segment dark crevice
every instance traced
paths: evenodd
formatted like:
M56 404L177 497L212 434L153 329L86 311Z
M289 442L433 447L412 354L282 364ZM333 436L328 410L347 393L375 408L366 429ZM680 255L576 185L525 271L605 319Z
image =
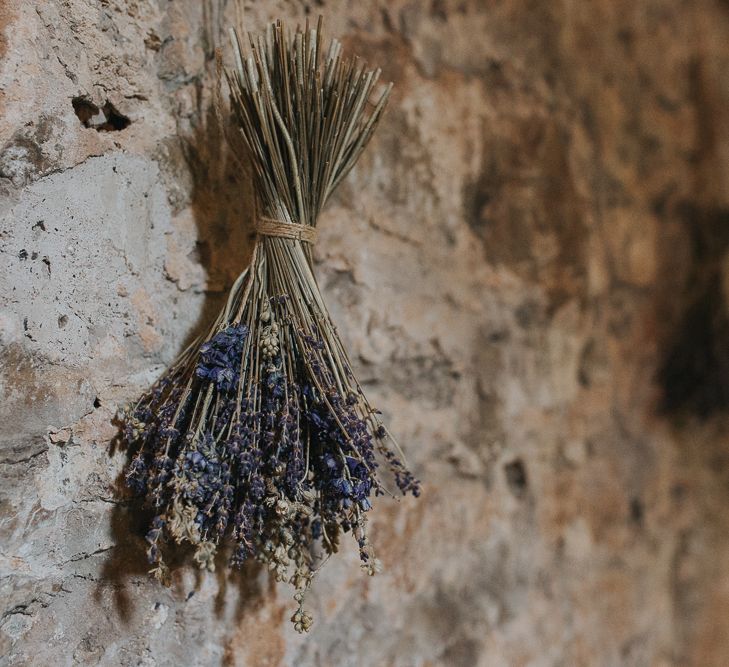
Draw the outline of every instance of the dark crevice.
M527 489L528 483L526 470L524 464L521 459L517 459L505 465L504 470L507 483L510 489L515 496L519 497L523 496Z
M74 111L84 127L90 128L100 131L120 131L125 129L131 124L131 120L116 109L112 103L108 101L100 108L84 97L75 97L72 101Z
M629 507L631 519L635 524L642 525L643 523L644 511L644 507L642 501L638 498L631 498Z

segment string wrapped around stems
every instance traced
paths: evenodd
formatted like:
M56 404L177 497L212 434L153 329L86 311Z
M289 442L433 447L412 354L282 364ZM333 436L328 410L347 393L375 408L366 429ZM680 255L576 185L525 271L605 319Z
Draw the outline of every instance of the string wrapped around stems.
M322 298L312 268L311 244L316 240L316 219L333 191L355 164L371 137L387 101L391 84L375 97L380 71L368 69L358 58L343 58L339 41L333 40L324 53L320 20L316 29L297 29L292 35L281 22L268 26L264 35L248 35L248 50L232 30L235 69L226 73L234 117L250 155L260 211L252 262L233 285L227 303L208 334L192 344L126 416L126 436L134 453L126 475L129 485L147 499L157 512L148 535L148 556L156 576L164 580L168 574L162 555L166 542L192 543L198 565L212 569L219 544L228 537L233 543L233 565L252 557L266 564L278 580L292 583L299 606L292 619L297 630L308 631L312 616L302 608L304 596L321 564L337 550L340 533L352 533L357 542L363 569L373 575L380 567L368 538L366 514L374 497L388 492L377 469L387 467L401 493L419 494L419 483L407 469L398 446L365 397Z

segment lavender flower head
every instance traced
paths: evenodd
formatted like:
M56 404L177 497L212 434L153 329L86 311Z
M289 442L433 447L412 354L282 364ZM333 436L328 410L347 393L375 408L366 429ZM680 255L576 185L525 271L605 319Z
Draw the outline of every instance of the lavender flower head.
M243 346L248 329L245 325L231 325L200 346L200 356L195 372L197 377L207 379L213 382L219 391L226 392L236 387L238 383L240 362Z

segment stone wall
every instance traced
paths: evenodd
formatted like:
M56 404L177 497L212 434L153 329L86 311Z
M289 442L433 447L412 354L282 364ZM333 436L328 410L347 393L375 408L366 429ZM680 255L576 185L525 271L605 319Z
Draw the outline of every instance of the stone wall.
M244 7L245 25L257 30L273 19L325 15L327 28L396 83L393 99L376 138L322 217L316 260L323 290L371 399L381 406L426 489L420 501L378 502L371 531L386 571L374 580L362 576L350 546L322 572L311 597L316 627L302 638L289 627L290 597L258 572L203 574L178 566L169 590L148 579L143 552L144 512L117 484L125 456L114 444L116 408L135 398L215 312L249 255L253 195L245 172L226 148L210 111L216 46L225 46L236 8L225 0L5 0L0 6L0 386L0 665L294 665L298 666L415 665L725 665L729 654L729 421L729 83L729 5L719 0L500 0L248 1Z

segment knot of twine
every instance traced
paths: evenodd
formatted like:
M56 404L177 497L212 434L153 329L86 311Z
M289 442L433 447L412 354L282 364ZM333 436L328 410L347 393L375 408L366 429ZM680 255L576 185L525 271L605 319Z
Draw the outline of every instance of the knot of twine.
M256 223L255 228L258 233L264 236L277 237L293 239L310 244L315 244L317 237L317 231L315 227L309 225L283 221L265 217L259 217Z

